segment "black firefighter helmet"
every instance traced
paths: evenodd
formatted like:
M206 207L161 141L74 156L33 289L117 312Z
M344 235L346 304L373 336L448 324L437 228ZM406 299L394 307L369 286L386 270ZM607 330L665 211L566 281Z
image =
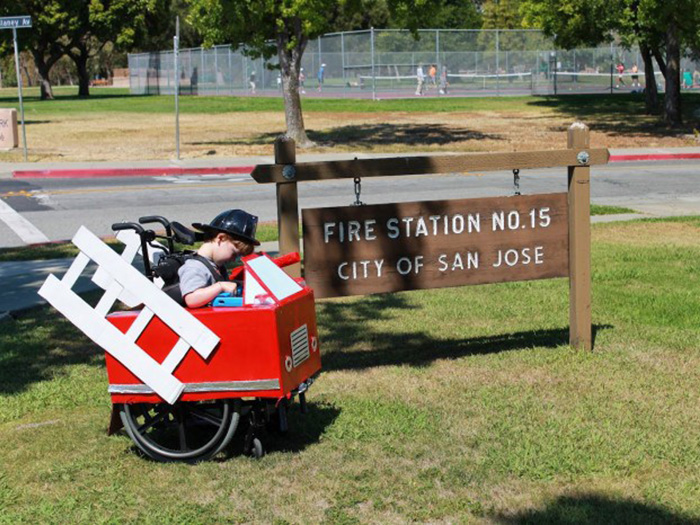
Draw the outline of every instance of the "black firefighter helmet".
M199 223L193 223L192 227L205 233L226 233L232 237L252 244L257 246L261 243L255 239L255 235L258 221L258 217L239 209L232 209L223 212L216 216L208 225Z

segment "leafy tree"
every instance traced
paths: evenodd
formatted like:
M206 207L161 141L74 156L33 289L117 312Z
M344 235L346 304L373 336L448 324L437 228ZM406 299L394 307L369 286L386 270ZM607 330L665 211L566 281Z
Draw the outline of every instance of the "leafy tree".
M28 15L32 17L32 28L22 31L22 40L24 45L31 50L38 73L42 99L53 99L53 94L50 79L50 70L63 55L68 55L76 65L79 81L79 94L86 97L89 93L89 85L88 60L102 49L107 42L123 47L133 44L138 35L145 32L145 13L155 10L167 3L163 0L15 0L12 6L0 3L0 12L3 16Z
M516 29L522 27L522 17L519 12L520 4L520 0L485 0L482 7L483 29Z
M187 21L190 7L186 0L151 0L149 8L143 14L143 26L137 34L131 49L147 52L157 50L171 49L173 45L173 37L176 31L176 18L180 17L180 48L189 48L201 45L202 38L198 31Z
M483 17L482 29L523 29L523 18L520 12L521 0L485 0L482 7L482 19ZM521 50L528 49L527 45L531 36L523 32L514 32L504 31L499 33L499 46L501 50ZM493 32L485 32L480 34L480 42L483 49L493 49L495 45Z
M696 0L626 0L634 9L640 31L641 41L650 46L653 53L666 80L664 103L664 119L669 126L678 126L682 125L681 104L681 74L680 63L682 51L694 47L698 42L698 26L700 26L700 3ZM665 64L660 51L659 40L665 49Z
M356 0L188 0L191 6L189 21L203 35L206 46L224 42L245 44L245 52L253 58L262 57L268 59L277 54L282 82L287 135L303 147L311 144L305 130L299 94L299 74L301 59L309 40L334 29L341 16L346 20L354 13L362 13L363 1ZM425 20L429 20L437 4L427 0L386 0L392 20L414 30Z
M568 49L580 45L594 45L611 40L615 34L627 45L638 44L645 63L646 93L647 111L654 111L656 104L656 82L653 74L652 57L656 60L666 82L664 105L664 120L671 126L681 126L680 66L681 50L698 42L697 28L700 23L700 3L695 0L522 0L522 10L526 22L541 27L548 34L554 37L557 44Z
M366 30L372 28L378 28L391 27L391 14L386 0L358 0L351 5L346 3L339 4L338 15L334 22L332 31L343 31Z
M88 60L98 54L108 42L112 42L118 47L127 47L133 44L137 35L145 27L145 14L157 5L153 0L92 0L88 2L80 0L65 1L66 16L65 25L65 35L60 39L63 52L73 60L77 69L79 85L79 96L89 96L89 77Z
M437 8L430 25L433 28L456 29L478 29L482 27L481 0L442 0Z
M14 0L12 4L6 3L0 3L0 16L10 16L29 15L32 19L32 28L18 31L18 38L23 46L28 48L32 53L39 77L40 92L42 100L54 98L49 77L50 70L63 54L63 50L60 44L60 40L64 34L68 15L65 9L64 0ZM9 31L2 31L4 37L7 38Z

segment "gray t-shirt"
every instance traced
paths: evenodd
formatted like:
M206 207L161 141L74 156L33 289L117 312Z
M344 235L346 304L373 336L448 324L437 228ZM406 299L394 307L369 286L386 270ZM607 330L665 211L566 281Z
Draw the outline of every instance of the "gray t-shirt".
M206 267L204 262L193 258L186 260L184 264L178 269L178 273L180 281L180 289L183 297L189 293L194 291L214 284L216 281L210 269ZM212 265L215 266L213 261L210 260Z

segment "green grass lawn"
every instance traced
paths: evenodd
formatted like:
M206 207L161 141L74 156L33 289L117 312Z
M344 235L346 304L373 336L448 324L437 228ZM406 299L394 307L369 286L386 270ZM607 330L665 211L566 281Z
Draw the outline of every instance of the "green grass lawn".
M317 305L324 372L309 392L309 415L291 411L289 436L267 439L268 455L257 461L235 455L199 465L158 464L139 458L125 435L105 436L110 407L102 353L50 308L37 308L0 325L0 523L58 523L86 522L405 523L696 523L700 522L700 406L697 401L700 377L700 217L594 225L592 255L594 352L573 351L568 345L568 282L564 279L468 287L324 301Z
M556 109L582 118L607 116L612 119L644 114L644 99L638 94L610 94L602 93L593 95L440 98L398 99L376 101L361 99L302 98L303 111L308 112L347 112L351 113L408 112L463 112L484 111L513 112L540 112L544 109ZM54 89L56 100L40 101L37 88L25 89L25 111L28 120L44 115L103 112L136 113L172 113L174 109L174 96L158 95L130 95L128 88L108 88L92 89L90 98L77 98L77 88L65 88L59 87ZM204 114L237 112L284 111L282 97L184 96L180 96L180 109L181 113ZM700 107L700 93L683 93L683 111L687 118L692 119L693 112ZM0 107L18 107L17 89L5 88L0 90Z

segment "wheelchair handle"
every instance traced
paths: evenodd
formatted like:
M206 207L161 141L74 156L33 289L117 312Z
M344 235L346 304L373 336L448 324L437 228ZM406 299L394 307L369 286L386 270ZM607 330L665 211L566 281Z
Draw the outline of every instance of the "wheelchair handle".
M122 222L120 223L116 223L112 224L111 229L114 231L120 231L124 230L133 229L140 235L144 233L144 228L139 224L131 222Z
M172 232L171 223L165 217L156 215L148 216L140 217L138 220L140 224L155 223L159 223L164 226L166 233L166 240L167 240L170 253L174 252L173 236Z
M119 231L131 229L135 230L139 236L140 240L142 257L144 266L144 273L152 282L153 280L152 270L148 256L148 252L147 243L151 241L155 238L155 234L150 230L147 231L139 224L131 222L124 222L112 224L112 231Z

